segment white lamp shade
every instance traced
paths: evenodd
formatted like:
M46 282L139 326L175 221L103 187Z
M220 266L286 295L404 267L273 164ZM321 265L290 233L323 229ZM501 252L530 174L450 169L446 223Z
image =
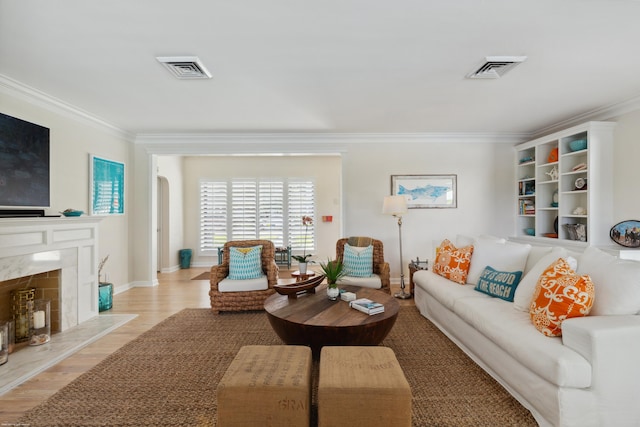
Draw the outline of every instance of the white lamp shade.
M406 197L402 195L397 195L393 196L385 196L383 204L383 208L382 213L384 214L397 216L406 213L408 208L407 203Z

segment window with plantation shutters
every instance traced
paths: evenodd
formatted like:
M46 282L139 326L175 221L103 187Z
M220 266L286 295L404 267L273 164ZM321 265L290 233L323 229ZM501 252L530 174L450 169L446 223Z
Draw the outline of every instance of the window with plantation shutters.
M256 180L233 180L231 183L231 240L236 240L257 239L257 210L258 206L257 193L257 184Z
M205 253L215 251L217 247L221 247L228 240L227 223L228 216L227 185L227 181L201 181L200 186L200 252Z
M310 252L315 249L314 225L305 228L302 223L302 216L314 217L315 207L315 184L312 180L295 178L278 178L264 179L250 178L213 181L202 180L200 184L201 209L200 214L200 253L213 255L228 240L261 239L270 240L278 247L291 245L294 253Z
M266 180L259 182L259 195L258 204L259 208L258 227L258 235L260 239L271 240L276 247L284 246L284 213L285 209L284 198L284 184L282 180Z

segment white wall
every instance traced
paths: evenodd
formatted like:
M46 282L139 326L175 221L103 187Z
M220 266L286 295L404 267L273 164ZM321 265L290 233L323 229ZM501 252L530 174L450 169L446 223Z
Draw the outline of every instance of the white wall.
M434 174L457 174L457 209L412 209L404 216L402 230L404 272L408 278L408 261L417 258L432 258L434 240L440 241L444 238L454 239L457 233L471 234L486 233L509 235L513 229L513 188L513 148L506 144L459 144L447 143L395 144L365 144L351 145L345 158L343 172L345 203L345 236L366 235L382 240L385 247L385 258L390 263L392 279L399 277L400 268L398 227L396 218L381 214L383 198L391 192L391 175Z
M615 130L614 165L614 215L613 220L617 223L626 220L640 220L640 197L638 197L638 183L640 183L640 110L617 118L617 125Z
M199 253L199 183L202 178L285 177L289 176L314 178L316 182L316 202L317 210L315 219L317 247L313 258L317 260L324 260L328 257L335 258L335 242L341 236L340 184L341 160L339 156L197 156L199 157L184 157L184 192L185 248L193 249L193 265L206 266L217 264L217 256L205 256ZM324 215L333 215L333 223L323 223L320 218Z
M184 215L185 207L184 203L183 164L183 158L176 156L158 156L157 163L158 176L166 179L167 185L164 200L166 219L165 217L166 226L163 231L165 240L165 243L159 270L163 272L174 271L179 268L180 263L179 256L179 250L183 248L184 244Z
M397 228L395 219L381 215L382 198L390 192L390 174L458 174L458 209L413 209L405 216L403 229L405 274L408 261L417 256L428 258L433 251L432 242L461 233L489 233L509 236L514 231L514 160L512 148L509 144L454 144L444 143L378 143L374 144L344 143L343 165L326 165L317 162L324 157L309 157L309 164L299 158L292 172L270 162L295 159L286 157L228 158L214 165L197 164L206 158L195 158L193 165L183 165L184 179L180 185L179 164L159 161L161 172L169 179L172 204L171 221L180 222L181 213L174 210L181 202L184 207L184 235L180 236L180 225L172 226L171 243L172 263L177 262L177 250L183 247L197 248L197 231L190 225L197 224L198 200L190 188L196 189L192 166L199 165L203 176L240 176L243 169L281 175L309 171L330 189L319 200L317 215L334 215L334 222L330 224L317 223L320 236L318 257L333 256L337 237L366 234L383 240L394 278L399 276ZM0 87L0 112L51 128L51 212L57 212L70 207L89 211L89 153L126 163L127 171L125 216L104 217L100 225L100 258L110 255L105 271L115 286L156 284L155 238L156 214L152 201L155 188L156 158L144 147L129 143L124 133L42 102ZM640 110L616 118L618 125L615 131L614 220L640 219L640 199L636 196L640 173L637 162L640 157ZM195 258L196 263L211 265L213 260Z
M108 280L118 286L128 284L130 279L129 270L130 257L128 231L128 220L133 210L131 202L133 200L131 146L124 136L112 130L80 119L71 114L64 114L53 109L49 109L35 102L28 102L3 92L0 98L0 112L50 128L50 168L51 208L48 213L53 214L71 207L89 213L90 203L89 154L94 154L98 156L125 163L125 214L120 216L104 216L99 225L99 259L110 256L102 272L107 274Z

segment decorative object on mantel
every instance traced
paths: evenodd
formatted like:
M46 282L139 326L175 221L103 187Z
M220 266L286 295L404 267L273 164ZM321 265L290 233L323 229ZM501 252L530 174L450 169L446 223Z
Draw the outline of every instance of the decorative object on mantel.
M77 217L81 216L84 212L83 211L70 208L60 212L66 217Z
M391 215L397 218L399 234L399 245L400 267L400 281L401 291L394 295L396 298L405 299L411 298L411 294L406 292L405 293L404 271L404 267L402 255L402 234L401 230L402 224L402 215L407 212L407 198L403 195L394 195L390 196L385 196L383 203L383 207L382 214Z
M30 329L30 336L29 345L33 346L45 344L50 341L51 335L50 308L50 300L46 299L38 299L31 302Z
M548 175L550 180L552 181L556 181L558 180L559 174L558 170L556 166L554 166L550 171L545 173L547 175Z
M640 220L625 220L613 226L610 231L610 238L616 243L622 246L630 248L640 248Z

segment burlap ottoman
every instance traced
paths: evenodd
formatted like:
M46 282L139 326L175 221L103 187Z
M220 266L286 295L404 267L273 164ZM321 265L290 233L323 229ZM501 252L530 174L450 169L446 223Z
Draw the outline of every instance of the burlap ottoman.
M217 425L222 427L233 426L309 426L310 420L311 392L311 377L312 357L310 348L305 346L256 346L242 347L226 371L217 388Z
M321 349L318 397L318 427L343 426L355 427L394 426L411 426L411 389L393 351L389 348L377 346L348 347L334 347L328 346Z

